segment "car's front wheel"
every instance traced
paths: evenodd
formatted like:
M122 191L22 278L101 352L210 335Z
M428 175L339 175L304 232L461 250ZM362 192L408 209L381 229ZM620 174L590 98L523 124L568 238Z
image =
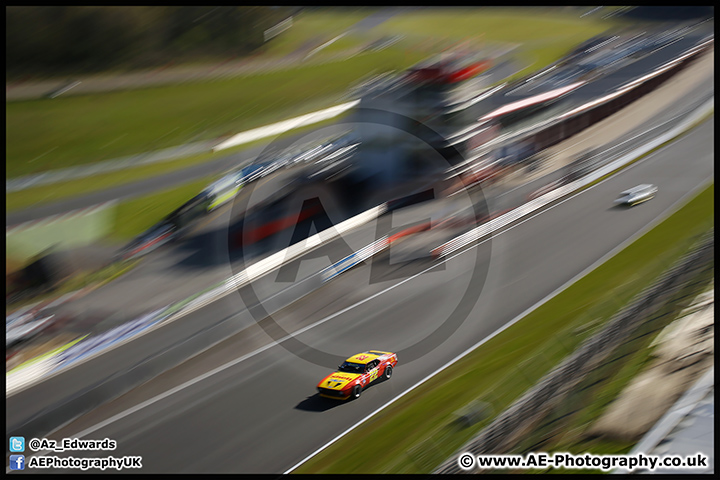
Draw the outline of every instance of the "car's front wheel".
M385 367L384 375L383 375L385 380L389 380L391 378L393 371L392 366L389 365Z
M360 397L362 391L362 387L359 385L357 385L353 387L351 394L351 399L356 399Z

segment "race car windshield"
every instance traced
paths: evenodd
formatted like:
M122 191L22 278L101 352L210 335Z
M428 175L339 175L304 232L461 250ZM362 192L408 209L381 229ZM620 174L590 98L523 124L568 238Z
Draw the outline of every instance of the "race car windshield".
M365 366L366 365L346 362L344 362L340 367L340 371L348 373L354 373L359 374L364 372Z

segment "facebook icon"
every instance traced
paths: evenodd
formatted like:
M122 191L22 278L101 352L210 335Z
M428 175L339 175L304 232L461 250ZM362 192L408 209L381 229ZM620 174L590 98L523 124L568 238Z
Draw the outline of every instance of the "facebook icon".
M10 465L9 465L11 470L24 470L25 464L25 459L24 455L10 455Z

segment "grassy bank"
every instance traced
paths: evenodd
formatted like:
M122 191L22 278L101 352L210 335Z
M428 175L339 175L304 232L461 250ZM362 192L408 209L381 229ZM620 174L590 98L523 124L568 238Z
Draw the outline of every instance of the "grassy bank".
M378 414L299 468L296 473L426 473L445 460L489 422L489 418L471 428L458 428L454 422L457 411L476 401L485 402L494 414L499 413L557 364L596 329L683 255L696 240L714 224L713 209L714 185L703 191L681 209L586 276L509 328L496 336L441 374L434 377ZM357 445L366 445L369 438L373 439L374 456L361 455Z
M366 17L372 12L366 8L360 9L341 9L334 9L304 11L294 17L292 27L268 42L265 54L272 56L282 56L294 53L301 49L311 49L320 45L341 34L354 24ZM356 43L345 38L341 46L347 48L353 47ZM332 50L341 49L340 45L335 45ZM330 51L332 46L328 46L326 51Z
M32 187L19 191L6 194L6 212L11 212L39 205L80 196L133 182L156 177L200 164L218 161L245 150L264 146L271 141L272 137L251 142L216 153L211 152L129 168L113 172L94 175L83 178L55 183L45 186ZM292 130L286 135L298 135L313 131L338 121L342 115L332 119Z
M164 217L196 195L216 177L209 176L149 195L144 196L121 203L117 208L117 214L114 227L110 234L112 240L124 242L129 240L151 227Z
M533 64L515 77L554 61L576 44L614 24L598 19L579 19L575 13L561 9L539 10L490 8L481 10L450 8L403 12L363 34L374 38L386 34L408 34L410 38L388 49L325 65L308 66L255 76L84 96L11 103L6 105L7 133L6 174L9 178L30 173L106 160L234 133L281 120L335 103L348 86L372 72L405 68L423 58L425 54L413 46L423 39L470 39L480 46L487 42L521 44L520 56L531 55ZM98 191L217 159L219 155L209 153L6 194L6 212ZM331 38L371 13L373 9L321 10L302 12L294 21L293 27L271 41L263 55L268 58L281 56L320 37ZM351 35L338 41L344 45L367 39ZM340 48L334 44L327 49Z
M518 45L513 53L520 62L528 65L525 69L512 76L510 80L517 79L554 62L564 56L578 44L609 29L621 25L618 19L604 19L590 16L581 18L578 10L573 8L551 8L547 7L513 8L493 7L495 8L458 8L420 9L390 19L377 27L378 31L411 35L421 35L434 38L438 41L467 41L478 48L494 44Z
M304 66L285 71L205 82L115 92L92 95L6 103L6 176L11 178L26 174L90 163L171 147L195 141L212 139L266 125L332 105L353 84L373 70L382 71L404 68L422 59L422 55L389 48L379 52L361 54L346 60L320 65Z
M628 454L637 442L616 440L588 433L592 426L635 377L655 361L653 342L664 328L678 318L684 309L686 302L707 290L712 281L714 269L708 268L686 285L648 321L632 334L631 338L615 349L609 357L574 388L565 399L543 418L533 430L517 447L517 451L542 451L569 452L575 454L591 453L598 454ZM552 473L574 473L572 469L546 469ZM578 470L577 473L602 473L602 471L591 472Z
M6 175L11 178L26 174L101 161L234 133L282 120L330 104L353 83L370 72L403 69L422 59L426 55L418 50L393 46L378 52L366 53L344 60L321 65L303 65L286 70L250 76L99 94L6 103L7 139ZM417 38L470 39L478 45L488 42L520 44L520 56L531 60L528 69L537 69L557 59L578 43L614 25L611 21L585 19L553 10L528 13L525 9L452 9L411 11L396 16L370 30L373 37L385 34L408 34ZM272 41L265 55L269 58L311 40L313 30L321 37L341 32L365 16L366 12L351 13L316 12L300 17L292 28Z

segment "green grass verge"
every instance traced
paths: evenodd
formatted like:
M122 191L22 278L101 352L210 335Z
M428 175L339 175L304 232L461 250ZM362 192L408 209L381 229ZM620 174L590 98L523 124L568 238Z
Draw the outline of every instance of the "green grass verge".
M496 414L503 410L579 345L596 328L601 325L682 256L695 241L714 224L714 184L700 193L677 212L567 289L456 363L448 370L434 377L381 412L297 469L295 473L427 473L446 459L488 423L488 419L472 428L459 428L454 425L455 412L477 399L488 403ZM358 445L366 445L368 438L372 438L374 454L370 456L361 453Z
M618 20L592 17L580 18L576 11L557 8L459 8L425 9L395 17L377 26L375 30L390 33L431 36L440 41L458 41L466 39L476 46L482 47L484 42L520 44L514 53L520 61L529 64L526 68L510 77L511 81L550 64L563 57L578 44L609 29L619 26Z
M596 19L582 19L575 13L565 13L563 9L551 8L508 8L492 7L490 8L444 8L422 9L391 18L376 27L378 30L397 33L426 34L431 31L433 35L455 39L469 38L481 42L482 40L512 43L542 40L547 43L554 43L556 39L578 38L599 33L614 25L614 22L601 22Z
M7 138L6 153L6 176L11 178L26 174L111 159L210 138L267 124L307 111L308 104L325 105L370 71L401 70L424 58L425 52L393 46L378 52L366 53L345 60L322 65L306 65L284 71L220 80L100 94L6 103ZM575 44L614 25L613 21L583 19L557 11L529 13L522 9L449 9L414 12L396 16L372 29L372 35L403 33L459 39L470 37L495 42L526 43L519 53L532 61L527 70L541 67L557 59ZM265 55L295 47L317 31L321 36L338 34L370 12L317 12L305 18L301 15L290 30L272 40ZM354 40L342 38L339 47L347 47Z
M219 154L207 153L170 161L130 168L114 172L95 175L88 177L41 186L28 188L20 191L6 194L6 212L10 212L83 195L140 180L157 176L197 164L217 159Z
M298 49L307 45L318 46L341 34L354 24L369 15L371 11L367 9L339 9L335 8L311 11L304 11L293 17L293 26L268 42L266 46L265 53L272 56L282 56L293 53ZM356 43L351 40L345 40L342 44L345 48L352 47ZM326 47L329 52L333 45Z
M166 148L191 142L216 138L284 120L332 104L353 84L373 70L385 71L405 68L422 59L424 54L390 48L377 52L361 54L346 60L320 65L309 65L285 71L213 81L81 96L6 103L6 176L11 178L26 174L101 161Z
M119 241L127 241L151 227L174 210L196 195L206 186L214 180L215 176L209 176L149 195L140 197L120 203L117 207L117 213L115 225L109 235L112 240Z
M228 156L236 154L241 151L265 145L272 139L258 140L215 153L210 152L157 163L129 168L113 172L67 181L60 182L49 185L28 188L20 191L6 194L6 212L16 211L34 206L71 198L145 179L156 177L198 164L216 161ZM284 135L296 135L312 131L335 122L343 116L339 116L328 120L292 130Z
M516 452L539 451L569 452L575 454L591 453L596 454L628 454L637 442L614 440L592 434L588 430L638 374L642 372L654 359L652 343L663 330L681 315L689 300L707 290L712 281L714 268L707 268L686 285L663 307L633 333L630 339L615 349L607 359L580 382L523 440L516 448ZM572 469L547 469L542 473L575 473ZM585 470L576 473L603 473L600 469L594 472Z
M330 54L337 54L342 52L346 52L352 49L356 49L369 42L369 40L366 40L356 35L345 35L319 51L318 54L323 53L327 55Z

